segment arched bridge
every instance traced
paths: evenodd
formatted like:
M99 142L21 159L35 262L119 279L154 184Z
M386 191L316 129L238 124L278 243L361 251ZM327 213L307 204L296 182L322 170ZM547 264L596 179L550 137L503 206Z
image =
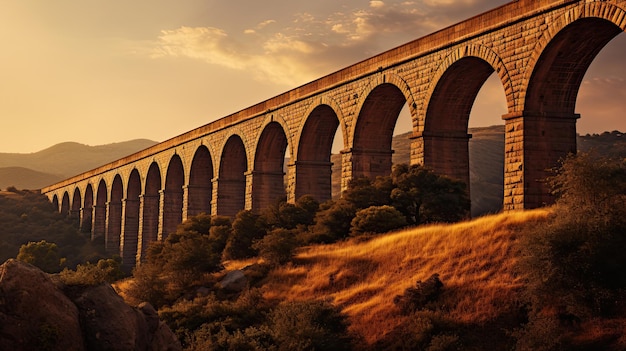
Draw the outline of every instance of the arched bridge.
M201 212L231 216L242 209L259 210L285 193L290 202L305 194L311 194L321 201L331 198L331 148L336 131L342 132L341 170L342 188L352 177L387 175L391 169L391 140L396 121L403 106L408 105L412 120L410 163L426 165L438 172L469 182L468 121L472 105L483 83L495 71L504 89L508 112L505 116L504 210L512 210L539 207L552 200L544 184L545 170L555 165L561 157L576 150L576 98L585 72L600 50L613 38L626 29L626 0L518 0L363 61L117 161L42 189L60 210L80 220L81 226L95 237L105 236L107 250L121 254L125 265L134 265L150 241L160 240L185 219ZM286 152L291 156L285 166Z

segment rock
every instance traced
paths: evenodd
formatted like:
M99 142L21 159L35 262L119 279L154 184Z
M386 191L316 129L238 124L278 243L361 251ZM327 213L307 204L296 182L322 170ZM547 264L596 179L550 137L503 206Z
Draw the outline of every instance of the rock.
M79 319L78 309L59 287L55 285L48 274L33 266L10 258L0 266L0 350L85 350Z
M180 351L182 348L176 336L166 324L159 320L157 312L149 303L142 303L137 308L127 305L108 283L92 286L73 285L65 286L60 282L55 283L52 275L46 274L34 266L11 259L0 266L0 350L94 350Z
M224 289L232 291L241 291L246 288L248 281L244 274L242 270L235 270L228 273L220 283L220 286Z

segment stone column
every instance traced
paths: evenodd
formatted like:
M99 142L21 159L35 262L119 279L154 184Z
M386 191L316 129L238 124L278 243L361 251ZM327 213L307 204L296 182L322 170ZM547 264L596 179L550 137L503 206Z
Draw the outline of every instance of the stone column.
M182 222L182 192L167 190L160 192L160 212L158 240L165 240L169 234L176 231L176 227Z
M105 235L106 231L107 209L107 205L94 205L93 210L91 239L92 241Z
M411 162L420 163L426 167L432 169L435 173L447 176L465 182L469 193L469 146L468 146L471 135L466 132L454 131L446 132L428 132L416 133L411 137L412 141Z
M91 233L92 231L92 220L94 208L92 207L84 208L84 207L80 209L80 231L84 233Z
M137 258L137 265L145 258L145 253L147 248L150 243L157 240L159 224L159 196L141 195L139 199L140 203L139 218Z
M246 183L252 180L250 173L246 173L246 180L234 179L229 179L215 178L214 180L213 193L213 214L234 217L237 213L243 209L250 209L252 200L251 193L245 190L252 188Z
M212 193L210 187L194 185L188 185L183 187L183 221L190 217L195 216L201 213L211 214L212 208L211 199Z
M108 254L120 254L120 243L121 225L121 221L122 207L121 202L107 202L106 221L105 244L105 249Z
M393 150L383 151L379 150L357 149L354 148L341 151L342 159L342 172L341 191L346 190L351 179L361 176L365 176L373 179L379 176L388 176L391 172Z
M288 188L288 201L292 203L303 195L312 195L315 199L321 203L331 199L332 197L332 162L316 161L297 161L290 165L289 172L293 173L294 179L289 178L289 184L293 181L292 190Z
M520 112L504 115L505 124L504 211L530 209L552 204L554 200L545 181L550 174L550 170L558 166L560 161L570 153L576 153L576 120L581 116L577 114L566 114L562 115L526 112Z
M120 239L120 255L122 258L122 265L128 270L133 267L134 267L137 259L139 220L139 199L124 199L122 202L122 219Z
M251 192L251 204L250 208L256 213L285 196L285 186L284 182L285 174L284 172L266 172L252 171L247 178L247 184L252 183ZM246 208L248 208L248 204L246 204Z

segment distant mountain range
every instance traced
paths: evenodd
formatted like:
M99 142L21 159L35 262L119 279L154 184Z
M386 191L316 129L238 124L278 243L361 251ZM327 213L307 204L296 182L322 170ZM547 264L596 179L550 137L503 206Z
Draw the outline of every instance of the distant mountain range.
M38 152L28 154L0 153L0 189L5 189L11 185L19 189L38 189L119 159L158 143L144 138L125 142L96 146L89 146L72 142L62 143ZM472 212L474 216L489 213L499 212L502 206L504 149L504 125L478 128L470 128L469 133L473 135L470 141L470 163ZM577 141L579 150L584 151L594 149L601 154L626 157L626 137L619 130L600 134L579 136ZM392 147L395 151L393 157L393 163L409 163L410 145L409 132L394 137ZM333 163L333 196L338 195L340 190L341 155L333 155L331 159Z
M11 185L19 189L38 189L119 159L158 143L154 141L145 139L138 139L129 141L96 146L90 146L73 142L61 143L35 153L22 154L18 153L0 153L0 189L5 189Z

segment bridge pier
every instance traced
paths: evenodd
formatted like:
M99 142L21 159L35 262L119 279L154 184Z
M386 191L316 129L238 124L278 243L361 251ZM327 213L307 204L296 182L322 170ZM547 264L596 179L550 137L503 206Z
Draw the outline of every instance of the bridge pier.
M266 172L254 171L248 175L249 183L252 183L251 200L251 210L258 213L258 212L279 200L285 197L285 172Z
M465 182L469 193L470 176L469 167L469 141L472 136L465 131L446 131L444 132L428 132L416 133L411 137L412 141L411 146L411 164L421 164L439 174L444 175Z
M177 227L182 221L183 198L182 191L162 190L159 192L160 196L160 200L159 209L160 207L159 221L158 240L165 240L169 234L175 232Z
M92 231L92 225L93 207L90 207L86 208L81 206L80 211L80 231L83 233L91 233Z
M140 204L139 199L124 199L122 202L122 218L120 240L120 255L122 259L122 265L127 268L131 268L135 266L137 260L138 244L138 239Z
M386 176L390 174L392 163L393 150L382 150L358 149L352 148L352 149L341 151L342 157L342 173L341 188L342 192L347 189L351 179L363 176L374 179L378 176Z
M93 208L91 239L92 241L98 238L105 236L106 229L107 205L94 205Z
M304 195L311 195L318 201L322 203L332 198L332 162L322 161L296 161L288 165L289 175L289 179L288 183L291 185L288 189L287 195L289 203L294 203L299 198Z
M183 220L184 220L202 213L211 214L212 206L211 202L212 191L211 187L196 185L187 185L183 187Z
M122 206L121 202L107 202L106 217L105 246L105 251L109 254L114 254L119 255L120 240L121 228L121 224Z
M576 153L576 120L581 116L577 114L565 114L520 112L502 116L505 121L505 146L504 207L505 211L537 208L543 206L552 204L554 200L548 185L545 181L550 174L549 170L559 165L559 161L571 153Z
M246 179L232 179L216 178L214 181L214 214L233 217L240 211L246 207L246 202L251 201L251 197L246 198L246 194L250 193L245 191L246 189Z
M159 203L160 197L153 195L140 195L138 234L137 243L138 241L137 254L137 265L144 259L147 248L150 243L157 240L158 236L159 220Z

